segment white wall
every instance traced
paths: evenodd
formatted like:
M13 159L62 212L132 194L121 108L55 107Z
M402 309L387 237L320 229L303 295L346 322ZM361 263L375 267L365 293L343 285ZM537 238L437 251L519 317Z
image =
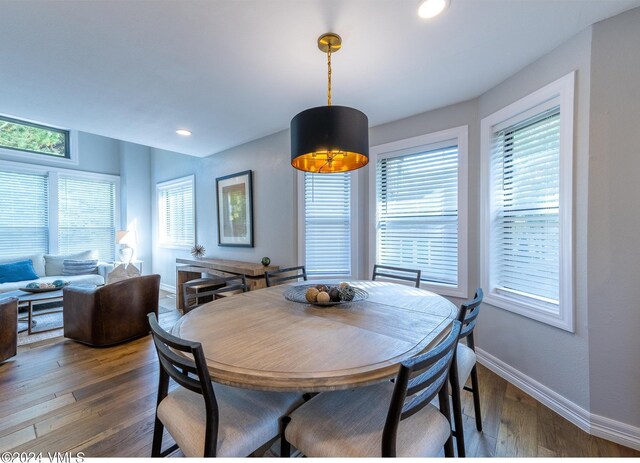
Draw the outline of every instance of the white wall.
M591 109L588 200L589 204L588 233L589 238L588 259L588 288L583 288L587 296L589 324L589 360L591 412L635 426L635 432L640 431L640 274L640 241L638 237L640 229L640 129L640 8L594 25L591 67Z

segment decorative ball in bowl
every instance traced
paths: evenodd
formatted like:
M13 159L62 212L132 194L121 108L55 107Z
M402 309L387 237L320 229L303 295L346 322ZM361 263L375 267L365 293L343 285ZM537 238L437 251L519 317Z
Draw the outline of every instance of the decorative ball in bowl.
M271 261L269 257L263 257L261 260L262 265L266 267L270 265Z
M355 302L364 300L368 298L368 293L364 290L360 288L352 286L349 283L343 282L337 285L317 284L318 285L306 284L293 286L284 291L284 297L288 300L301 303L308 303L319 306L331 306L351 302Z

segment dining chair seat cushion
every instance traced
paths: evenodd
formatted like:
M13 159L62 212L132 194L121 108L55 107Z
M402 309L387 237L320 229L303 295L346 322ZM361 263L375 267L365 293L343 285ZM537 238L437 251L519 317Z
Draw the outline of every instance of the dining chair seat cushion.
M214 389L219 409L219 425L217 445L217 457L245 457L279 434L279 419L303 401L300 394L256 391L231 387L214 383ZM203 396L184 388L179 387L167 395L158 406L157 411L158 416L186 457L203 457L205 437L205 405Z
M477 360L475 352L463 343L458 343L456 354L457 358L457 364L459 383L461 391L464 386Z
M286 440L308 457L381 457L382 434L394 386L392 382L386 381L377 385L351 390L321 393L295 410L290 416L291 420L285 431ZM450 435L450 424L438 409L429 404L422 410L400 422L397 437L397 457L434 457L438 455Z

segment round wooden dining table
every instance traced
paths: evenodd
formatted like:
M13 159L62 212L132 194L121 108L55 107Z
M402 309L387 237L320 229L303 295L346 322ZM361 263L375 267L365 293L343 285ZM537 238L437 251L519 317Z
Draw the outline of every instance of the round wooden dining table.
M282 285L239 294L209 302L183 316L174 326L172 333L180 338L201 342L212 380L227 385L259 390L314 392L354 388L380 382L396 375L400 362L434 346L448 333L457 312L456 306L444 298L428 291L393 283L374 281L351 281L351 285L366 290L369 296L366 300L325 307L285 300L283 293L290 285Z

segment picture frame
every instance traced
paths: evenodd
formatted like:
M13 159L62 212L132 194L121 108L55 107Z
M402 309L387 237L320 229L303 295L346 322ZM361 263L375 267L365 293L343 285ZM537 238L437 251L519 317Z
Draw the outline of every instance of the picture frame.
M218 220L218 245L234 247L254 247L253 226L253 203L252 170L241 172L216 178L216 197Z

